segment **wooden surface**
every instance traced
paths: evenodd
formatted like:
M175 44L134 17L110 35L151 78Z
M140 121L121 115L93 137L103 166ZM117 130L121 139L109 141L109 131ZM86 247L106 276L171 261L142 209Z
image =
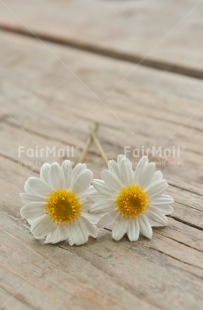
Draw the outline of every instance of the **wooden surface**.
M4 29L8 28L14 31L24 32L33 36L37 35L44 38L109 56L118 58L136 63L140 62L144 65L203 78L203 4L202 0L144 0L140 1L126 0L88 0L84 1L78 0L71 1L63 0L58 1L44 0L0 0L0 27Z
M202 162L203 100L203 80L166 71L138 66L116 59L93 54L80 48L75 49L55 43L41 41L33 37L28 38L18 33L0 31L0 148L1 226L0 236L1 252L0 297L2 309L74 309L167 310L201 310L203 303L203 221L202 196L203 166ZM74 147L74 162L78 159L87 138L88 128L94 121L98 121L100 125L98 134L109 158L115 158L118 153L123 153L125 145L135 148L158 146L165 148L180 147L180 157L176 156L169 161L156 155L151 158L163 172L170 184L168 192L175 198L174 211L166 228L155 229L152 241L142 238L137 243L129 243L126 237L118 243L112 241L110 232L106 230L101 231L97 240L91 240L87 245L79 247L71 247L63 243L53 246L43 244L33 239L25 223L21 220L19 211L21 206L19 195L27 178L32 175L38 175L41 161L57 161L62 162L64 158L18 156L18 146L29 148L42 148L46 146L59 148ZM153 40L152 36L142 29L146 23L142 16L149 16L152 9L148 1L92 1L90 6L81 6L79 15L75 13L79 1L27 1L22 4L10 0L5 3L13 8L20 17L22 13L25 23L39 31L47 31L52 36L59 37L59 32L74 44L79 40L89 44L90 32L95 32L91 44L99 47L102 35L105 43L107 34L111 35L113 26L110 22L113 11L118 21L114 26L115 31L123 28L129 35L124 38L130 44L125 45L126 53L132 53L132 47L135 42L130 35L131 8L141 9L139 33L143 35L143 42L150 40L148 49ZM187 65L196 70L202 70L201 65L202 49L199 41L199 50L196 45L193 52L189 43L184 53L190 55ZM93 144L87 157L87 163L97 178L104 164ZM191 6L198 1L180 1L167 24L168 29ZM180 33L181 40L178 47L175 43L169 48L176 50L176 61L180 67L186 64L181 56L187 40ZM198 36L189 22L182 25L182 33L188 33L188 39L198 40ZM117 51L121 52L123 47L122 40L118 39L116 46L114 40L108 40ZM11 23L10 15L2 11L1 4L0 19L5 23ZM149 30L158 36L159 22L153 19L153 26ZM87 37L79 30L87 19L89 24L86 29ZM174 1L168 1L161 9L172 8ZM65 32L66 21L71 22L69 31ZM118 10L124 10L127 14L118 14ZM144 44L140 41L140 47L145 51ZM154 11L161 1L156 1ZM200 14L200 6L195 14ZM64 11L68 5L70 10ZM198 68L196 59L200 61ZM54 27L50 20L55 21ZM13 18L12 23L17 25Z

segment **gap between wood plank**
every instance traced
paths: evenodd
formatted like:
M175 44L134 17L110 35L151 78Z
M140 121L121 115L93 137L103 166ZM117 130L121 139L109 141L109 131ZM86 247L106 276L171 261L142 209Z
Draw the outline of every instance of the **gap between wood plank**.
M61 139L58 139L54 137L48 136L46 134L40 133L26 127L23 127L7 119L10 117L6 117L8 118L3 118L2 122L12 127L22 129L31 134L33 134L39 137L41 137L47 139L51 141L55 141L65 145L66 146L68 142ZM203 196L200 191L195 190L195 188L191 189L185 188L181 186L171 182L167 182L170 183L168 184L174 187L191 193L195 194L199 196ZM16 163L18 163L18 161L5 155L1 153L0 152L0 156L12 161ZM91 150L90 149L89 153L96 156L100 156L100 155L97 151ZM32 171L37 173L39 172L34 169L30 169L32 168L28 167L27 166L22 164L22 165L28 168ZM81 148L73 144L70 145L72 146L82 150Z
M170 217L177 221L194 228L199 230L202 231L203 231L203 228L200 227L188 222L178 218L178 217L170 215L168 216ZM19 162L15 159L8 156L0 153L0 157L4 158L13 162L17 164L19 164ZM39 171L36 169L30 169L32 168L26 165L21 163L21 165L29 170L30 170L35 173L39 174ZM169 183L169 185L180 189L183 190L190 192L190 191L186 189L180 188L177 186L172 185L174 184Z
M150 305L154 305L152 306L156 307L161 310L165 310L162 307L147 298L140 298L142 297L138 295L140 294L136 294L136 292L129 286L128 288L125 283L122 283L119 279L115 282L117 283L121 286L131 294L136 296L136 297L142 301L146 302ZM93 266L101 271L105 274L115 279L116 278L112 277L112 274L108 272L108 271L94 263L93 262L92 260L88 260L86 257L82 256L77 252L76 251L76 254L79 258L83 259L87 262L91 264ZM58 246L58 247L66 251L71 252L65 246L61 245ZM197 276L193 274L191 274L194 276Z
M189 226L197 229L201 231L203 231L203 228L200 227L193 224L187 222L183 220L178 218L175 216L169 215L169 217L170 217L177 221Z
M163 234L157 230L156 229L156 233L161 236L170 240L172 240L178 243L188 247L189 248L190 248L201 253L203 253L203 251L195 247L193 247L184 242L182 242L178 240L164 234ZM0 213L4 215L4 216L8 216L10 218L15 221L24 223L24 221L22 219L10 214L0 210ZM107 228L102 228L105 230L111 232L111 229ZM25 223L26 226L24 227L27 227L27 223ZM1 230L4 232L8 233L8 232ZM186 224L184 223L184 225L188 225ZM9 233L9 234L13 236L13 235ZM174 217L169 216L172 218ZM196 230L196 227L192 227L195 228ZM163 254L167 255L166 253ZM193 265L196 267L198 266Z
M39 133L33 130L31 130L25 127L20 126L12 122L7 120L8 119L3 119L3 122L9 126L21 129L23 128L25 131L35 135L46 139L53 140L62 144L66 145L67 144L67 140L66 142L63 140L57 139L53 137L48 136L45 134ZM186 188L171 182L167 182L170 183L168 184L176 188L192 193L202 197L203 196L199 191L195 190L195 188L192 189ZM18 161L13 158L10 157L5 155L5 154L0 153L0 156L12 161L16 163L18 163ZM96 151L91 150L90 153L96 156L99 156L98 152ZM29 169L34 172L38 173L39 172L34 169L31 169L31 168L23 164L21 164L25 167ZM72 144L71 145L75 147L76 147L76 145ZM77 146L80 149L82 149L81 148Z
M92 44L85 43L78 41L74 41L67 39L65 39L44 33L30 32L25 29L18 27L14 27L3 24L0 24L0 30L5 32L12 33L17 35L21 35L36 39L40 41L44 41L53 43L91 53L96 54L101 56L115 59L127 62L132 63L138 66L139 65L163 71L170 72L191 77L199 79L203 79L203 71L193 68L188 67L181 65L176 65L176 64L159 60L159 61L155 60L151 58L139 55L134 55L128 54L111 49L96 46Z
M201 270L201 268L195 265L190 264L181 260L182 259L179 259L176 257L168 254L158 249L156 249L152 247L146 247L145 245L145 248L155 251L163 255L167 256L180 262L189 266L194 267ZM203 277L195 275L197 278L202 280L203 278ZM194 274L192 272L188 271L187 272L194 276ZM185 271L185 269L181 268L180 269Z
M176 188L186 191L190 193L193 193L197 195L202 196L200 193L193 191L192 191L189 189L184 188L174 184L170 182L168 182L169 185ZM4 158L13 162L17 164L19 164L19 161L15 159L4 154L0 153L0 157ZM38 173L39 175L39 170L35 169L31 169L31 167L27 165L20 162L20 166L21 165L31 171L35 173ZM96 156L98 156L100 155L93 151L90 151L90 154L92 154ZM196 210L201 211L195 208L192 209ZM185 205L179 202L177 202L183 205ZM186 204L185 206L187 206Z
M58 248L75 255L84 261L89 263L97 270L105 274L110 277L112 281L117 287L118 285L124 289L131 295L134 297L138 298L138 300L145 302L150 305L152 301L147 300L147 301L137 294L131 290L119 281L115 281L115 278L110 275L107 271L102 268L97 264L93 264L91 260L88 260L85 256L81 256L78 252L72 251L66 247L62 243L54 246ZM3 231L3 233L9 234L10 237L15 239L19 243L23 245L26 249L26 250L30 251L30 247L28 247L13 235L13 234ZM58 266L55 261L48 259L47 262L51 264L51 265L55 267L55 269L61 270ZM3 266L7 268L7 269L23 280L25 280L25 278L20 275L9 268L5 265ZM32 251L33 254L39 256L44 259L47 259L41 253L35 252ZM72 277L73 275L65 270L62 270L64 273ZM199 277L189 272L193 277L197 277L198 280L199 278ZM156 305L156 308L164 310L157 305ZM33 285L32 282L26 282L32 285ZM188 272L186 270L182 269L184 272ZM38 265L34 264L33 265L38 267ZM79 280L76 276L75 278ZM36 288L38 287L33 286ZM49 282L52 283L54 282Z
M187 247L200 252L201 253L203 253L203 250L198 249L191 246L186 243L182 242L171 237L164 234L160 234L162 233L160 232L157 230L156 229L156 234L160 235L161 236L170 240L172 240L185 246L187 246Z

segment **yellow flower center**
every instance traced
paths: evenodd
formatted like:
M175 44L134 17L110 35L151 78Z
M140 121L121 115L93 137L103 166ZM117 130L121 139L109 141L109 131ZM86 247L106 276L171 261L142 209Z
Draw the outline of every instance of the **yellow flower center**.
M149 205L149 197L147 193L139 186L134 184L122 188L121 192L118 195L116 199L116 205L120 213L123 217L131 218L135 218L135 217L140 215L145 212Z
M70 223L74 221L75 219L81 215L82 205L80 201L80 198L75 195L71 190L55 190L51 192L47 199L46 210L46 211L52 220L58 223Z

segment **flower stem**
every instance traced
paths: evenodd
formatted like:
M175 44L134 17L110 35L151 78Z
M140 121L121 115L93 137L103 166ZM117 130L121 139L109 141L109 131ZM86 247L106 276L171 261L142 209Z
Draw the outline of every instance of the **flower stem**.
M89 148L93 140L92 135L92 133L95 133L95 135L98 128L98 124L97 123L93 123L95 124L90 128L90 130L87 141L84 148L82 153L79 159L79 162L82 163L83 163L85 159Z
M93 129L90 133L91 136L99 151L103 159L103 160L108 167L108 159L100 142L98 137L97 136L96 131L93 131Z

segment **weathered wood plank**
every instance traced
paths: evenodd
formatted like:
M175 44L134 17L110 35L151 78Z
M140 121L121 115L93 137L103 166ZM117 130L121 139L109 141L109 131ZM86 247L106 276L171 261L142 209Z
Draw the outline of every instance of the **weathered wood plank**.
M9 37L2 33L1 38L2 45L1 54L1 70L0 74L2 78L0 99L4 121L9 123L16 127L21 126L40 135L53 138L77 146L83 146L87 136L88 126L94 121L98 121L102 124L99 134L106 150L109 158L115 157L118 153L123 152L125 146L130 146L132 150L143 149L162 146L162 150L168 148L172 150L173 146L180 148L180 154L166 161L154 155L153 159L160 162L170 182L176 185L186 179L187 186L194 185L197 191L202 188L203 173L202 166L202 130L203 108L202 101L203 95L202 82L191 78L186 78L167 73L161 73L156 70L142 68L109 94L108 92L120 78L129 72L131 66L120 61L112 61L70 49L66 49L52 45L48 45L51 50L61 61L45 48L32 39L18 38L13 35ZM77 74L77 78L69 72L69 68ZM131 151L129 157L133 155Z
M33 32L44 39L52 40L106 55L119 58L146 65L202 78L203 76L203 47L202 32L203 22L202 18L203 8L202 2L197 0L172 0L164 1L160 0L152 1L148 0L142 1L100 1L88 0L82 3L80 0L68 1L47 1L21 0L17 2L13 0L8 0L5 2L1 1L0 6L0 28L23 32L33 35Z
M0 159L1 178L0 183L3 192L8 192L7 186L10 186L10 195L5 196L3 205L7 206L1 213L1 232L0 236L2 253L1 260L4 270L9 269L9 276L15 282L20 277L26 288L20 291L22 297L28 304L33 305L34 299L30 291L37 295L40 302L41 298L39 292L43 292L45 298L61 309L69 300L73 300L73 305L78 309L86 309L101 305L114 309L134 309L135 301L140 309L173 309L182 305L183 309L198 308L201 303L203 290L201 278L203 277L202 264L202 233L196 229L170 219L170 225L165 229L155 230L153 240L149 241L143 238L139 242L132 244L125 239L119 243L112 242L109 231L102 231L99 236L98 241L90 241L86 246L79 248L68 246L62 243L57 246L44 246L33 238L19 218L20 201L18 195L22 188L24 181L30 172L26 167L22 167L5 159ZM13 171L13 175L7 176L8 167ZM164 300L171 300L170 305L166 305ZM39 305L39 309L46 309L45 305ZM175 234L177 229L179 233ZM100 281L98 290L98 281ZM18 182L14 182L15 178Z
M201 170L202 149L201 144L203 111L202 106L203 91L201 82L191 78L186 78L167 73L161 73L151 69L142 68L127 81L114 90L108 98L101 100L120 78L129 72L131 66L120 61L109 60L70 49L49 45L54 55L36 41L11 35L0 34L0 66L0 108L1 114L0 139L3 146L0 151L1 223L0 241L2 254L0 260L2 267L1 277L3 284L0 293L5 309L11 309L16 302L21 309L70 309L93 309L97 308L134 310L136 305L140 310L163 309L199 310L203 301L202 221ZM38 174L39 167L37 163L29 167L29 157L25 154L18 159L18 146L23 145L27 148L50 146L64 147L68 145L76 147L74 160L78 158L87 137L88 127L95 120L100 121L99 135L109 158L114 158L117 154L122 152L125 145L140 148L144 145L149 146L167 144L183 145L185 149L181 154L182 167L166 165L160 166L172 184L168 190L176 200L173 218L169 218L169 226L163 229L155 229L152 241L142 238L136 243L130 243L124 238L120 243L112 242L110 232L104 230L100 232L98 240L91 240L87 245L77 248L62 243L56 246L44 245L34 239L20 219L20 203L19 194L27 177ZM93 145L87 159L87 163L97 177L104 166ZM35 156L34 160L57 160L61 162L64 158L42 157ZM67 68L71 68L84 83L74 77ZM18 164L18 160L23 160L28 167L24 167ZM66 67L56 58L54 54L60 58ZM161 160L155 155L156 160Z
M14 142L13 127L8 124L2 123L0 126L0 139L5 148L0 151L0 154L3 162L3 158L11 160L15 163L19 162L31 169L33 174L39 173L39 168L43 162L50 162L57 161L61 163L64 159L62 156L54 157L52 153L47 157L44 152L42 155L35 154L33 157L29 157L30 154L26 154L26 149L35 149L37 144L38 149L43 148L46 146L51 149L56 146L59 149L65 150L67 145L67 144L58 142L57 140L51 139L48 140L36 134L31 133L24 130L15 128L15 140ZM201 231L203 227L202 196L192 193L188 190L181 190L181 195L179 194L180 189L171 185L168 192L173 196L176 202L175 210L172 217L179 221L183 221L189 225L194 226ZM94 171L96 177L100 177L100 172L98 168L103 164L98 154L94 152L89 154L88 166ZM0 174L1 179L5 181L3 187L5 193L9 192L9 184L6 180L10 177L9 163L4 170ZM26 178L22 178L19 168L14 166L13 171L14 176L12 176L13 182L18 178L18 182L23 183ZM68 158L77 162L79 155L81 152L81 147L76 150L74 146L74 151ZM13 207L3 203L2 208L5 212L9 210L10 214L15 215ZM25 147L25 153L22 153L18 159L18 148L21 144ZM26 176L28 177L31 170L27 170ZM112 151L114 150L114 146L112 144ZM177 223L178 226L181 223Z

